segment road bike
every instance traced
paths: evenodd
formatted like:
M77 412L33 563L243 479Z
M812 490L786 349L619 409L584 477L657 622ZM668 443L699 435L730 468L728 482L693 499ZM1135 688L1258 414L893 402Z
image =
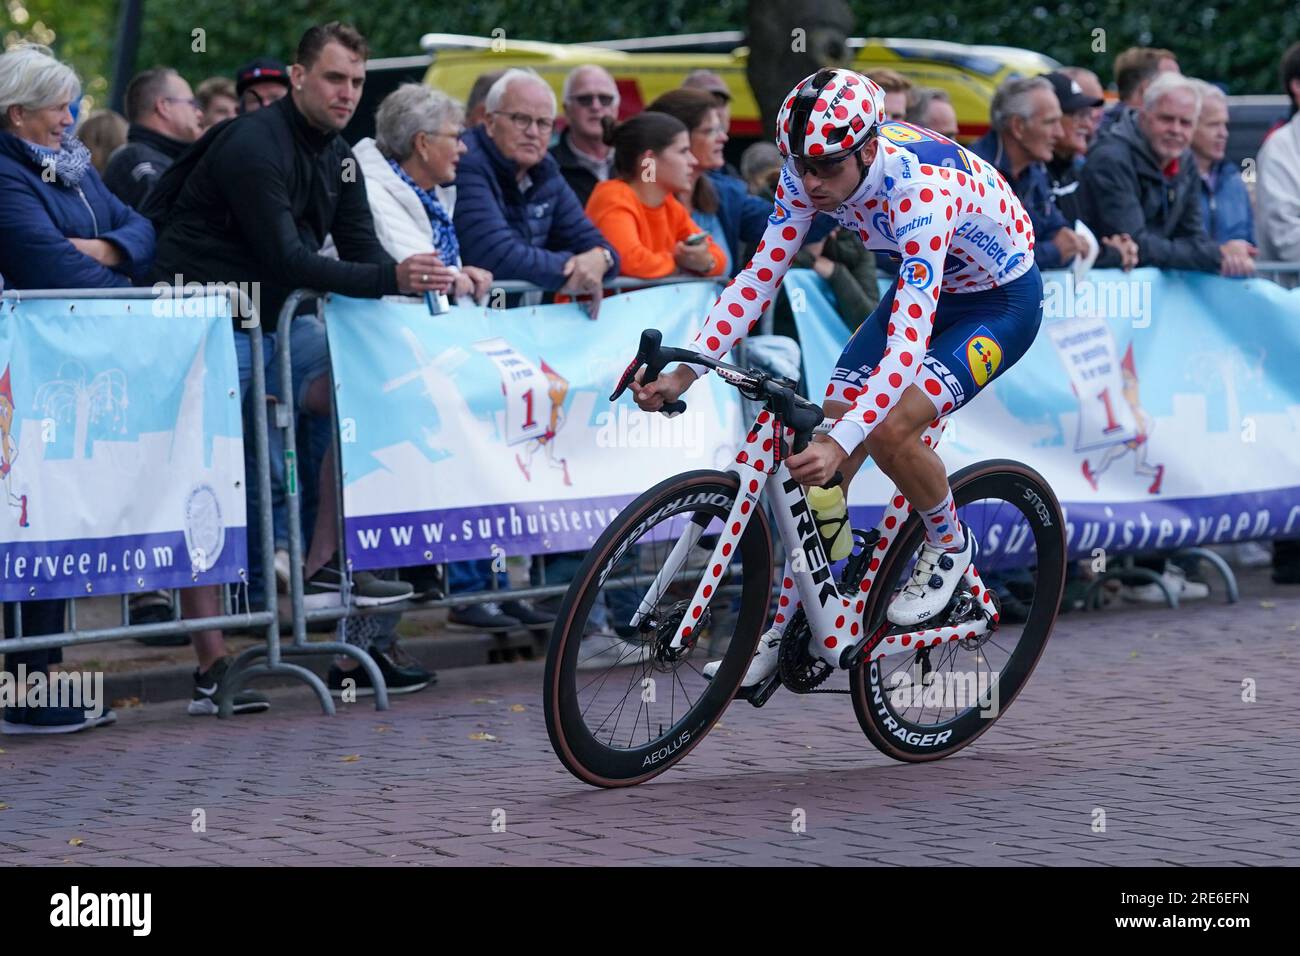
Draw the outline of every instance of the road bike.
M548 650L544 694L548 734L559 760L578 778L597 787L622 787L642 783L670 769L699 744L737 695L761 708L781 686L797 693L848 693L865 736L885 754L900 761L921 762L947 757L978 739L1006 710L1027 682L1052 632L1065 582L1067 552L1060 506L1047 482L1029 466L1009 459L970 464L949 477L959 517L978 541L978 555L943 611L911 627L893 627L885 616L890 599L910 577L924 536L919 516L895 489L874 530L852 530L855 550L835 572L802 488L783 461L828 427L821 407L795 394L795 384L755 368L743 368L662 344L658 330L643 331L638 351L610 398L615 402L643 366L649 383L672 361L704 365L761 407L730 468L689 471L663 480L628 504L589 550L562 601ZM796 589L797 599L775 608L775 623L785 623L777 672L756 687L739 688L774 602L774 526L790 562L784 590ZM579 662L585 639L595 633L606 640L605 660ZM818 689L837 670L849 671L849 690ZM933 448L947 423L941 418L931 422L921 439ZM711 681L701 672L704 662L722 658ZM666 415L686 411L680 400L664 407Z

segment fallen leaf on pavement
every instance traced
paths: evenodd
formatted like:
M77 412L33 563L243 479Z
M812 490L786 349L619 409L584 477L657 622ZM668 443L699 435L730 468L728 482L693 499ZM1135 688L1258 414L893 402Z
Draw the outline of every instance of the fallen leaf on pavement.
M341 758L343 762L356 762L360 760L360 755L356 754L350 754L352 755L347 755Z
M81 838L75 837L68 841L69 845L74 846L82 846L84 842Z
M524 712L527 708L521 704L512 704L509 709L512 712Z
M499 739L491 734L484 732L476 732L469 735L469 739L479 741L496 741Z

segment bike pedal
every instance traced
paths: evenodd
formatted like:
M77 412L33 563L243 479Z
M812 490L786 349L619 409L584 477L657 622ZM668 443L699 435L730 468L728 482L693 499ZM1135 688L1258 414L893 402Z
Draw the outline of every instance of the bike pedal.
M769 678L751 687L741 687L735 695L736 699L746 700L756 707L762 707L781 685L780 672L774 672Z

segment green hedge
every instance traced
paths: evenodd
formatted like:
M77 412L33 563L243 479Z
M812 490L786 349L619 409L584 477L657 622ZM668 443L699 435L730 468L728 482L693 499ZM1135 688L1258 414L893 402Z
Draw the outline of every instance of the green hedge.
M286 0L234 3L229 0L145 0L145 27L137 65L172 64L193 82L217 73L230 73L239 63L262 53L288 58L307 23L350 17L370 39L377 57L417 53L418 36L428 31L487 35L498 26L510 36L565 42L743 28L745 0L658 0L630 6L612 3L603 15L581 0L473 0L455 5L427 0L393 0L359 4L352 0ZM1031 47L1067 63L1090 66L1109 83L1114 55L1133 44L1165 46L1176 51L1186 73L1225 83L1233 93L1278 92L1277 63L1283 48L1300 39L1300 5L1286 0L1253 0L1249 4L1210 0L1194 5L1172 0L1150 0L1140 9L1129 0L1049 1L1019 5L991 0L950 0L939 12L917 15L910 6L849 1L857 16L857 34L903 37L940 37L954 41ZM117 16L115 0L5 0L0 5L0 25L8 39L32 32L37 21L55 32L56 50L78 68L93 93L103 89L102 77L108 74ZM194 29L203 29L206 52L192 52ZM27 12L24 23L14 23L16 9Z

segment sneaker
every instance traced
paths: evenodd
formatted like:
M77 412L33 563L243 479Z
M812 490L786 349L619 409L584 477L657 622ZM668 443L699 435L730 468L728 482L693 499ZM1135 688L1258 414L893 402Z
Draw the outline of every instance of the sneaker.
M274 568L277 584L277 592L281 594L289 593L291 582L290 557L288 551L284 549L276 549L274 556Z
M219 658L206 673L194 672L194 692L188 708L189 715L215 715L219 713L218 697L219 691L230 668L230 658ZM270 702L263 694L244 689L236 692L233 699L233 712L237 714L262 712L270 709Z
M162 623L172 621L173 609L170 590L158 590L131 595L129 603L129 624L136 625ZM171 634L136 638L137 642L147 646L184 646L190 644L190 636L186 634Z
M973 533L963 524L966 546L959 552L948 552L927 542L922 545L910 580L891 601L887 611L887 619L895 625L910 626L929 619L942 611L946 607L965 571L975 559L977 549Z
M1156 474L1152 483L1148 489L1148 493L1153 494L1158 494L1161 488L1165 467L1162 463L1157 468Z
M761 637L751 662L741 683L742 689L762 683L776 671L779 661L779 649L784 631L772 627ZM720 667L722 660L707 663L702 670L702 675L711 681Z
M380 670L389 694L393 695L417 692L436 680L436 675L420 667L400 664L381 651L371 650L371 655ZM374 688L365 668L359 666L347 671L333 664L328 675L328 685L332 696L341 697L344 691L343 680L350 679L355 681L354 689L358 697L373 696Z
M354 573L352 593L353 603L359 607L378 606L409 600L415 591L410 584L400 581L383 579L370 572L363 571Z
M1252 568L1269 567L1272 563L1272 551L1261 542L1257 541L1246 541L1233 544L1229 558L1230 562L1244 568Z
M412 586L414 592L411 600L418 602L440 600L446 597L445 565L428 565L426 566L415 566L402 569L400 577Z
M117 713L111 709L103 711L98 717L92 717L89 711L85 712L86 721L93 727L101 727L113 725L117 722Z
M1204 583L1188 580L1183 569L1174 564L1168 563L1162 576L1172 594L1180 601L1203 599L1209 595L1209 587ZM1126 586L1121 593L1125 600L1136 603L1165 604L1166 598L1163 590L1154 581L1143 584Z
M546 613L534 607L528 601L518 599L501 602L500 607L504 613L519 620L522 624L528 627L539 627L551 625L555 620L555 615Z
M413 588L405 582L384 580L369 572L357 572L352 576L351 598L354 605L358 607L380 606L407 600L413 595ZM345 575L338 568L328 564L318 570L304 585L304 607L311 609L338 605Z
M448 624L454 628L487 631L502 631L518 629L524 626L518 619L505 613L499 604L492 602L477 603L452 608L448 616Z
M78 708L58 707L15 707L4 707L3 717L0 721L0 733L8 735L48 735L72 733L96 726L96 720L88 718L84 710Z
M651 643L640 641L629 641L609 631L599 630L588 634L583 637L579 651L577 666L577 670L590 670L643 664L649 659L651 652Z

